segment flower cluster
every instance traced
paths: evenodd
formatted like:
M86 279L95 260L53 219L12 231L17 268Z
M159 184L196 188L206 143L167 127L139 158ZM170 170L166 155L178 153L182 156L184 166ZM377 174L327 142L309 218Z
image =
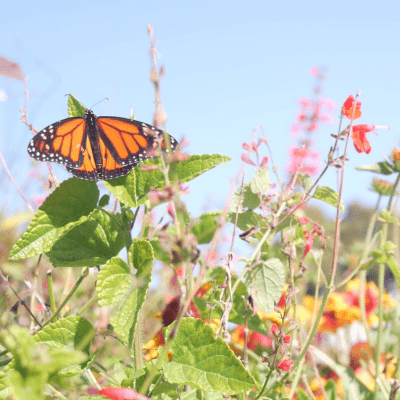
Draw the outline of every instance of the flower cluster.
M257 145L253 140L250 144L244 143L242 144L242 148L247 151L247 153L243 153L241 156L242 161L250 165L254 166L258 169L262 168L266 166L268 162L268 157L263 157L260 161L260 155L259 148L261 144L266 142L266 139L263 138L258 140ZM254 154L256 157L256 162L253 161L249 155Z

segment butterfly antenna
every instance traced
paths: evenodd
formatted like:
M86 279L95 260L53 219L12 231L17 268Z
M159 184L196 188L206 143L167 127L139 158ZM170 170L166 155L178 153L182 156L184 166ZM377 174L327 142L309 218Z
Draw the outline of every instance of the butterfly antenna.
M94 104L90 109L91 109L98 104L105 100L110 100L107 98L105 98L101 100Z

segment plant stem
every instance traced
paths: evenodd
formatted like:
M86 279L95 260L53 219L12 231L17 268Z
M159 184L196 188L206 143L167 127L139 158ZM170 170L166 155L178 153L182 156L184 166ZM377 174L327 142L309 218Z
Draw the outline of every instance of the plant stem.
M88 274L88 267L85 267L85 268L81 275L76 283L57 310L52 316L52 317L48 319L41 329L54 321L60 313L69 300L73 295L79 287L83 280Z
M56 312L56 309L54 295L53 286L52 271L48 269L47 273L48 291L51 309L52 315Z

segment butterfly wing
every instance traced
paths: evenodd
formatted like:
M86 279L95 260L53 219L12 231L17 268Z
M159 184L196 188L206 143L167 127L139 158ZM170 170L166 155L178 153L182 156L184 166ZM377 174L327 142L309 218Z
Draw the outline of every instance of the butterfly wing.
M90 144L89 137L87 137L87 142L84 154L84 159L81 167L76 169L76 168L67 167L67 170L77 177L83 179L96 181L101 180L115 179L116 178L127 174L138 164L136 163L124 166L117 163L100 137L98 139L102 163L101 169L97 167L94 158L92 148Z
M28 152L30 156L40 161L48 161L55 162L65 165L67 170L79 178L89 180L103 180L112 179L125 175L130 171L141 161L156 156L159 144L165 152L167 147L164 142L164 132L152 126L142 122L118 117L96 117L91 110L87 110L85 117L68 118L57 122L47 127L33 137L28 147ZM172 136L168 135L172 152L177 147L178 143Z
M99 117L97 120L97 126L99 130L99 137L104 143L110 154L119 165L128 165L137 164L141 161L155 156L160 143L163 150L167 150L164 141L164 132L152 126L142 122L125 118L115 117ZM173 137L167 134L170 142L170 147L173 152L179 143Z
M85 118L78 117L74 117L61 120L45 128L33 137L28 146L28 152L31 157L40 161L47 161L59 163L71 168L78 168L82 166L84 159L84 154L87 141L86 124Z

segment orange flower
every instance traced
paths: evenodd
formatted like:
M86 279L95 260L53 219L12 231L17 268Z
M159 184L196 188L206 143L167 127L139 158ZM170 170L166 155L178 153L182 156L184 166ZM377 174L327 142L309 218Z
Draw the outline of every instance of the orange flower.
M354 145L356 149L359 153L366 152L364 153L369 154L371 150L370 144L365 134L369 132L374 132L376 135L375 129L391 129L387 126L378 126L371 124L360 124L352 127L352 137Z
M399 162L400 160L400 150L397 150L395 147L393 150L392 157L395 162Z
M342 112L348 119L352 119L354 105L355 101L354 97L351 94L346 100L343 105L342 108ZM361 102L357 101L355 108L354 116L353 120L358 118L361 117Z

